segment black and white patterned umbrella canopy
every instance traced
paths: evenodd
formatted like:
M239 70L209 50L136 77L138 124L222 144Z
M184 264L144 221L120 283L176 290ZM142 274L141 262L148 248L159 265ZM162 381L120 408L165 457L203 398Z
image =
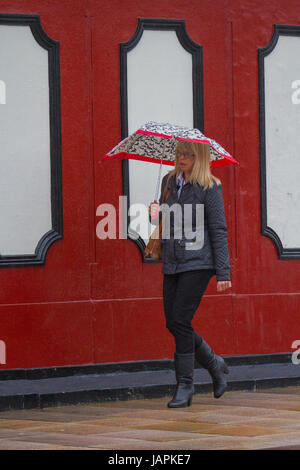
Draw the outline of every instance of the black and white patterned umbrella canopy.
M211 167L235 163L238 163L222 146L212 139L207 137L195 128L191 128L165 123L151 122L146 123L130 136L122 141L102 158L102 160L109 160L117 158L127 158L166 164L174 165L175 159L175 152L177 141L203 142L210 145Z

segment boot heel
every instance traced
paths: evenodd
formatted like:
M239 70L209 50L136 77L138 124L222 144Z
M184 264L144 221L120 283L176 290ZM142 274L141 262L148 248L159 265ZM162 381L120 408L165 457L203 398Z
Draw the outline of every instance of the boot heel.
M192 402L192 396L191 396L188 401L187 405L188 407L191 406Z

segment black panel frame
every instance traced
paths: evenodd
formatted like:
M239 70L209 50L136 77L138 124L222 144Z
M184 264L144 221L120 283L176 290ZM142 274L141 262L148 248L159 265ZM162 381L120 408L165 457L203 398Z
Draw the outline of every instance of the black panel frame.
M120 44L120 78L121 112L121 139L128 137L128 107L127 84L127 54L136 47L142 36L144 30L152 30L175 31L178 39L183 48L192 55L193 104L193 126L204 133L204 108L203 85L203 53L202 46L194 42L189 36L186 30L184 19L164 19L138 18L138 23L137 28L133 36L128 42ZM122 191L124 196L127 196L127 214L130 205L129 170L129 163L127 159L122 159ZM149 258L144 258L145 241L139 236L136 238L132 238L127 234L128 238L138 245L140 250L143 262L147 262L155 263L162 261ZM130 224L130 217L127 216L127 228Z
M57 241L63 239L63 216L62 193L62 168L61 145L61 113L60 90L60 55L59 42L50 38L44 30L41 24L40 15L36 14L5 14L0 14L0 25L25 26L29 26L35 39L40 46L47 50L48 54L49 103L50 133L50 156L51 178L51 208L52 228L42 236L37 245L34 254L12 255L0 255L0 267L23 267L35 265L44 265L46 261L46 256L49 249L52 244Z
M259 148L260 170L260 202L261 224L261 234L271 239L276 247L279 259L300 259L300 247L290 248L284 248L279 236L272 228L267 225L267 196L266 173L266 149L265 126L265 81L264 58L270 54L276 47L280 35L291 36L300 36L300 25L285 25L273 24L274 29L272 37L269 43L264 47L258 49L258 83L259 105Z

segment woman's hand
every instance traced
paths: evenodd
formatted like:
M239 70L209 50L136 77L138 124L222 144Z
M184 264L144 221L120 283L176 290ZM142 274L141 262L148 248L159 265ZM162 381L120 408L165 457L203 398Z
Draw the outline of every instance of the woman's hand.
M152 220L156 220L157 216L158 218L159 207L159 203L157 201L153 201L149 206L149 216L150 216Z
M232 287L231 282L232 281L217 281L217 291L222 291Z

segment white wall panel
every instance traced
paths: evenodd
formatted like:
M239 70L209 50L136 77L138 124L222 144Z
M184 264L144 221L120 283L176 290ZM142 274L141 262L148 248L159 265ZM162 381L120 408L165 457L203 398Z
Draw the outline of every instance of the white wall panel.
M193 127L193 93L192 70L192 55L183 48L178 39L175 31L145 30L138 44L128 53L127 60L128 106L128 129L129 135L147 121L169 122L175 124ZM130 160L129 165L129 175L130 203L143 203L147 206L154 198L159 168L158 164ZM163 165L162 177L174 167ZM139 234L147 242L148 232Z
M16 26L0 25L0 79L2 83L0 110L0 216L1 223L0 238L0 255L6 255L33 254L39 240L46 232L52 228L51 215L51 206L49 105L48 52L38 44L33 35L29 26Z
M272 228L280 238L283 248L289 248L300 247L300 187L299 183L300 177L300 109L299 95L300 83L300 36L284 36L280 35L276 46L264 60L265 76L265 140L267 223L268 227Z

